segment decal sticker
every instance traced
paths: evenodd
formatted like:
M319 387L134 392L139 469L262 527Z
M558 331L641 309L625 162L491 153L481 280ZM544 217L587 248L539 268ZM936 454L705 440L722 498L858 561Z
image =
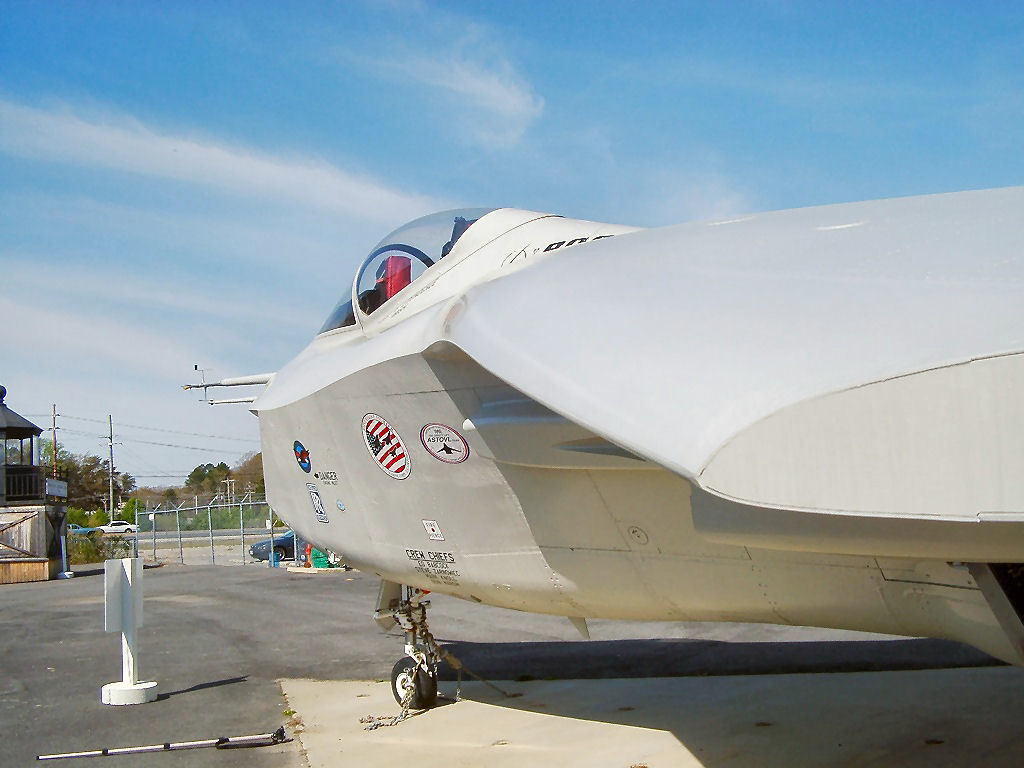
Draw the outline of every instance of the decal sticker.
M293 448L296 460L301 469L308 474L311 470L311 463L309 451L306 449L300 441L294 441Z
M514 254L509 254L501 264L502 267L515 263L520 260L525 261L527 260L527 249L525 247L513 255Z
M317 520L323 523L328 523L329 519L316 485L312 483L306 483L306 487L310 496L313 508L314 514Z
M435 458L446 463L457 464L466 460L469 455L469 447L467 442L455 429L439 423L426 424L421 430L420 435L421 441L426 450Z
M584 243L588 241L588 237L580 237L567 241L564 240L551 243L546 247L544 248L544 252L548 252L556 250L564 246L566 247L570 247L574 245ZM601 239L611 237L614 235L598 235L589 240L592 242Z
M415 564L414 570L436 583L452 586L459 586L460 572L454 568L457 560L451 552L426 552L416 549L405 549L406 555Z
M339 511L345 511L346 508L344 503L340 500L336 500L336 505Z
M437 521L431 520L421 520L422 523L427 533L430 540L443 541L445 540L443 533Z
M383 417L373 413L368 413L363 417L362 424L363 438L368 450L381 469L390 476L396 479L404 479L410 474L411 466L404 444L397 433Z
M314 476L326 485L336 485L338 480L337 473L333 471L321 471L323 472L314 473Z

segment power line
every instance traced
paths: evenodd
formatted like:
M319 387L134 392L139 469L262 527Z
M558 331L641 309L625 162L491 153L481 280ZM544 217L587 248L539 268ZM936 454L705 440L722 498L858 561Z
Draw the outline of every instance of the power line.
M252 438L242 438L191 432L147 426L121 423L119 421L116 426L124 428L136 429L182 435L187 436L195 436L223 440L252 443L256 439ZM63 414L56 414L62 418L77 420L82 421L107 424L107 420ZM30 414L28 418L33 418L45 416L49 416L51 414Z
M120 439L128 442L141 444L190 450L201 451L223 454L227 449L220 447L207 447L176 444L144 440L136 438L117 435ZM67 428L63 428L63 431L69 434L92 437L107 440L107 435L86 432Z

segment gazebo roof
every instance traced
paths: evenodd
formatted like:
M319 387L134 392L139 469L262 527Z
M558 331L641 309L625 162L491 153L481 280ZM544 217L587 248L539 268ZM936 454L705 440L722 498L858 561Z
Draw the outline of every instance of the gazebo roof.
M0 385L0 438L20 439L39 436L43 430L12 410L3 403L7 392L6 388Z

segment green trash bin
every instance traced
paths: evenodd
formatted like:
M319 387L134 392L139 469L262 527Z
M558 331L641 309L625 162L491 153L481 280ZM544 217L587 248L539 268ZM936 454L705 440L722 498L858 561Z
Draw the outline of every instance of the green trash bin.
M327 554L316 548L312 548L310 557L312 568L332 568L335 566L331 563Z

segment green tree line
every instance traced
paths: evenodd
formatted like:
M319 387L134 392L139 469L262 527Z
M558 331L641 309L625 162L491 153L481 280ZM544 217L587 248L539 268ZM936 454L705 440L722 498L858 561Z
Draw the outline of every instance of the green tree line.
M261 453L248 453L233 467L224 462L197 465L179 486L139 488L134 476L114 469L114 518L135 522L137 513L141 523L145 511L160 505L163 509L172 508L186 501L194 505L197 497L201 508L215 501L220 502L231 494L236 501L249 494L249 499L262 499L266 496ZM58 440L56 455L58 470L66 476L68 483L68 522L88 527L104 524L112 518L106 508L109 503L109 460L88 453L72 454ZM53 442L43 437L40 441L40 457L48 474L52 467ZM233 524L238 525L237 513L230 510L214 510L217 519L213 527L229 527L231 522L228 518L234 515ZM205 514L189 522L203 528L207 527ZM229 486L224 480L234 481Z

